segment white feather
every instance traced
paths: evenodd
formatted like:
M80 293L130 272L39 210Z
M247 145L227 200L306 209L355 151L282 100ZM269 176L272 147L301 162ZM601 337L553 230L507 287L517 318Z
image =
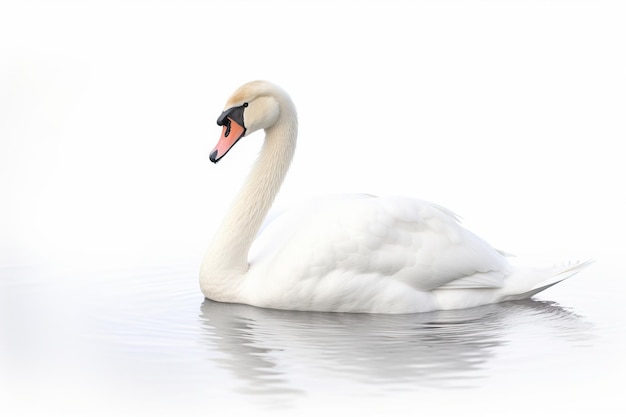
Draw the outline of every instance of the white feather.
M293 103L283 91L268 83L257 82L244 86L235 93L231 102L249 102L257 115L264 112L254 101L255 97L271 95L281 104L281 112L275 124L261 127L266 129L266 141L249 181L235 202L203 263L201 274L201 288L206 296L221 301L245 303L263 307L298 310L350 312L402 313L461 308L528 297L579 271L586 264L550 269L533 269L513 267L506 255L461 226L456 215L443 207L424 201L402 197L379 197L368 195L328 196L271 216L255 238L285 175L295 148L297 125Z

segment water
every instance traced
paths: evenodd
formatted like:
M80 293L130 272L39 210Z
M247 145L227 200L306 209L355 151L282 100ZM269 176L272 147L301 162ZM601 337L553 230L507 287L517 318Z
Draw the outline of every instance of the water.
M1 409L16 415L206 415L217 411L298 414L359 413L364 415L394 412L412 414L426 411L437 414L499 414L505 406L508 414L533 415L557 412L623 413L619 380L626 369L624 358L626 315L622 298L625 286L614 269L600 262L536 299L464 310L393 316L387 315L319 313L268 310L242 305L222 304L203 299L198 289L196 265L92 271L67 271L46 267L2 268L1 293Z

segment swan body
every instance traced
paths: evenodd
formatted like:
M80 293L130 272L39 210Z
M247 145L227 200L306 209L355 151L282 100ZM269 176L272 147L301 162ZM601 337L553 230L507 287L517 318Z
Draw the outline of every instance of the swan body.
M217 123L223 127L222 135L211 155L211 160L217 163L242 137L264 128L266 135L264 145L248 179L219 229L202 263L200 278L201 290L206 297L218 301L238 303L277 309L338 312L408 313L465 308L504 301L527 298L578 272L586 263L550 268L522 268L512 265L508 256L461 226L456 215L441 206L421 200L394 196L346 195L321 198L274 216L263 223L286 174L295 150L297 135L296 108L287 94L277 86L264 81L254 81L239 88L229 100Z

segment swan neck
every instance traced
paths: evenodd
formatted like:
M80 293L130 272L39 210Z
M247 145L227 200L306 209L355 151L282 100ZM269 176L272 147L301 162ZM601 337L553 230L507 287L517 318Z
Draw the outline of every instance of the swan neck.
M297 121L294 113L280 119L274 126L265 130L266 136L260 153L246 181L232 205L217 234L204 263L206 268L215 271L231 272L236 275L244 274L248 269L248 252L281 186L289 168L295 149L297 133Z

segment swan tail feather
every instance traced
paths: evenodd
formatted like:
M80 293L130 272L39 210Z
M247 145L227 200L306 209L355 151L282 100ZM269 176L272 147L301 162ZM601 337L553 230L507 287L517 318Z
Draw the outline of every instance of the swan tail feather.
M526 299L530 298L538 293L543 291L557 284L563 280L560 280L531 290L523 293L509 296L503 298L503 301L514 301Z
M534 287L529 290L518 293L513 293L503 297L503 301L510 301L526 299L531 297L567 279L571 277L590 265L596 261L592 260L588 260L583 262L577 262L544 270L541 275L546 275L545 272L548 272L547 277L541 279ZM519 275L522 277L531 274L536 275L538 271L535 269L526 269Z

